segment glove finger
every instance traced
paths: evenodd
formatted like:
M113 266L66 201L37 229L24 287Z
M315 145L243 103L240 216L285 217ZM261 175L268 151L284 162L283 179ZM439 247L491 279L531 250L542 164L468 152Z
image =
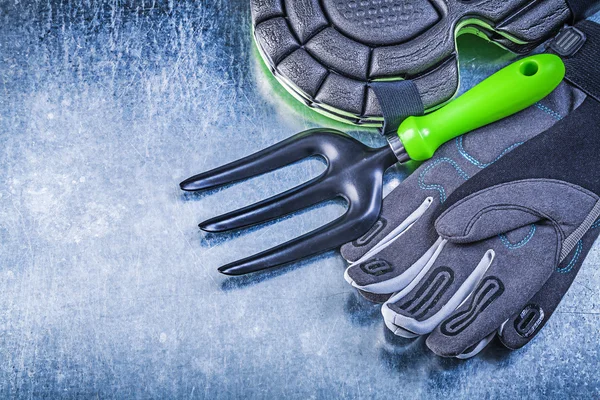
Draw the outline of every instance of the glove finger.
M498 330L501 325L520 310L541 288L553 272L559 257L559 234L552 224L538 224L522 228L504 235L485 241L495 254L493 261L475 288L462 304L431 333L426 342L428 347L436 354L447 357L455 357L470 353L486 338Z
M429 210L399 236L376 249L377 251L368 253L368 257L364 257L346 269L345 278L352 286L362 291L377 294L390 294L402 289L411 282L427 262L441 242L433 227L433 214Z
M509 319L501 328L498 333L500 341L509 349L517 349L523 347L537 335L549 319L571 285L588 253L592 247L600 232L600 220L597 220L577 244L568 256L560 263L539 292L525 305L520 312Z
M415 335L422 335L430 333L445 319L451 315L472 292L494 260L494 252L487 243L483 242L473 245L456 244L443 241L434 255L410 284L402 290L392 296L382 307L382 313L388 327L393 326L400 329L396 334L403 336L405 332Z
M401 234L423 214L433 203L432 198L425 193L421 193L412 183L414 178L409 177L383 199L380 217L369 231L359 238L342 246L340 251L343 257L350 262L355 262L364 257L366 253L394 238Z

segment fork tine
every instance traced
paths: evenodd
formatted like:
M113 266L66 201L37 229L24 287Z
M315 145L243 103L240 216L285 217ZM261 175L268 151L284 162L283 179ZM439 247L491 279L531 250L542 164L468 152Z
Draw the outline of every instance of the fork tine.
M199 225L202 230L210 232L220 232L250 226L261 222L265 222L291 213L329 199L335 197L335 190L331 187L320 185L326 175L322 175L318 177L277 195L259 202L225 214L212 218L203 222Z
M275 247L254 255L228 264L217 269L222 273L228 275L240 275L282 265L303 258L336 248L349 241L356 239L366 232L374 223L378 213L358 221L347 212L337 219L317 229Z
M211 170L194 176L187 179L180 183L181 189L187 191L195 191L212 188L269 172L308 157L314 154L314 150L312 145L311 136L317 129L313 129L304 131L262 150L248 156Z

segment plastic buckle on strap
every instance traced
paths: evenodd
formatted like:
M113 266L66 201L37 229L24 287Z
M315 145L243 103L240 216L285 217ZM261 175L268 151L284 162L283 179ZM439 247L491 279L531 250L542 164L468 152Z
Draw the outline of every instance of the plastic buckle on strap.
M566 27L553 39L549 46L554 52L563 57L569 57L575 54L583 45L586 41L586 35L581 31L573 27Z

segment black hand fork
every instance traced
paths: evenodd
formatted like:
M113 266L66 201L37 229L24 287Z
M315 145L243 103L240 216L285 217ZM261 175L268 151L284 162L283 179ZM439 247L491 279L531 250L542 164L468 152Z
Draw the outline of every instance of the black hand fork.
M180 184L182 190L198 191L217 187L265 173L314 155L321 155L327 161L327 168L320 176L285 192L251 205L208 220L199 225L202 230L209 232L221 232L249 226L278 218L318 203L340 197L347 201L348 209L341 217L313 231L255 255L230 263L219 268L220 272L230 275L239 275L277 266L336 248L365 234L377 220L381 208L383 175L386 169L399 161L391 147L372 148L341 132L329 129L313 129L301 132L268 148L241 159L187 179Z

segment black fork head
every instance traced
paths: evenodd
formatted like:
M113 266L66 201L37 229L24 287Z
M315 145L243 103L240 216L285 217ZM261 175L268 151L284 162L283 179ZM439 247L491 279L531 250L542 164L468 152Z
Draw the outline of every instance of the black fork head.
M244 158L187 179L180 184L182 190L196 191L214 188L271 171L308 157L318 155L327 161L327 169L318 177L282 193L254 204L210 219L199 224L202 230L210 232L221 232L250 226L278 218L310 206L339 197L345 198L349 207L341 217L313 231L265 251L220 267L218 271L230 275L239 275L288 263L338 247L363 235L375 222L381 210L383 173L398 160L389 146L375 149L364 145L357 140L339 131L328 129L314 129L301 132L279 143Z

